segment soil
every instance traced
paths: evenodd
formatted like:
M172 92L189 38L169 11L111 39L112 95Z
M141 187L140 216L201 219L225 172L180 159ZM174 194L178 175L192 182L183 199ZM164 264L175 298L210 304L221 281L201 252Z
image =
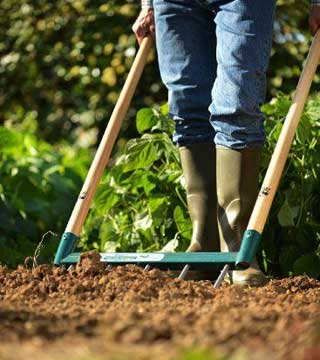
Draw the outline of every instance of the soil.
M84 255L77 266L69 270L42 265L32 270L20 267L12 271L0 265L0 359L123 359L193 359L296 359L303 360L320 359L320 281L306 277L300 277L272 280L262 288L243 288L233 285L214 289L210 281L182 281L156 269L148 271L131 265L109 269L99 263L99 253L89 252Z

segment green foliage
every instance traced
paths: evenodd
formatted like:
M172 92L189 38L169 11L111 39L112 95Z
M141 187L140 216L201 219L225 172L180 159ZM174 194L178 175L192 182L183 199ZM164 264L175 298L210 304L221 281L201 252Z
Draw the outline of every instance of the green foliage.
M220 354L220 353L215 351L212 349L192 348L188 349L184 349L181 353L177 358L177 360L226 360L230 357L229 356ZM237 359L242 360L242 356L237 356Z
M105 251L184 251L191 238L191 226L185 199L185 192L177 149L171 142L173 123L168 119L166 106L159 110L145 108L137 113L136 124L141 136L132 139L114 155L99 188L81 238L80 246L84 249L96 248ZM90 156L88 152L64 145L54 147L26 132L17 132L0 126L0 156L1 160L0 205L1 248L0 260L12 266L22 262L25 256L32 254L43 233L49 230L61 233L65 225L87 170ZM268 274L289 275L305 273L315 277L320 277L320 210L319 206L320 194L319 172L320 154L318 135L320 100L315 97L309 101L302 118L264 234L264 240L260 257ZM267 115L266 127L268 136L263 163L264 173L281 129L281 125L291 102L287 96L281 95L262 107ZM53 256L58 238L44 247L43 257Z
M26 132L22 133L0 127L0 239L0 261L12 266L23 263L25 257L32 255L43 234L49 230L56 232L62 232L85 174L89 158L88 151L81 150L77 151L65 145L60 145L57 149ZM57 240L46 240L46 245L42 252L42 257L48 259L56 250Z
M268 74L269 82L269 91L270 95L275 96L279 90L288 94L294 89L301 72L301 65L306 57L309 49L309 45L311 37L308 21L310 8L310 0L297 1L293 0L278 0L277 3L273 43ZM314 91L319 89L320 77L316 74L313 86Z
M104 129L132 63L137 50L136 40L131 28L140 7L139 2L127 1L83 0L70 1L58 0L21 0L17 2L10 0L1 0L0 5L0 83L0 104L2 108L0 120L8 125L35 131L37 135L51 143L59 141L63 137L83 147L93 146L96 142L98 133ZM151 104L165 97L164 88L160 84L160 79L157 73L157 66L147 67L131 108L131 113L145 104ZM154 49L149 57L149 63L154 62L155 54ZM130 125L126 123L124 130Z
M107 171L94 201L94 205L84 229L82 244L86 249L95 247L105 251L115 250L130 251L158 251L166 245L166 250L184 249L190 240L191 228L185 201L185 192L181 184L181 171L177 148L172 144L171 135L173 128L172 122L165 116L166 108L164 107L159 111L145 108L140 110L137 115L137 128L141 134L139 138L131 139L120 153L116 155L116 161L113 167Z
M263 256L266 269L269 273L287 275L300 274L305 273L311 276L320 277L320 209L319 205L320 199L320 149L319 136L320 114L319 110L320 104L319 96L310 99L302 117L279 188L271 211L271 215L264 233ZM268 104L264 105L263 109L267 115L266 127L268 135L264 163L265 169L280 132L283 120L287 113L291 101L288 96L283 95L274 99Z
M162 249L169 240L165 250L185 250L191 236L191 226L185 201L185 194L177 150L171 143L172 124L165 116L165 111L160 112L150 109L142 109L137 115L137 127L142 134L140 138L130 140L125 148L117 155L115 165L110 169L104 179L94 203L93 210L85 227L82 245L86 249L94 247L104 251L154 251ZM319 98L312 98L309 102L302 118L267 225L263 236L264 240L260 257L267 273L277 275L289 275L305 273L311 276L320 277L320 212L319 208L320 194L319 166L320 162L320 146L318 138L318 131L320 116L317 110L320 105ZM266 127L268 138L265 148L262 174L264 174L281 129L282 123L290 105L289 97L282 95L262 107L267 115Z

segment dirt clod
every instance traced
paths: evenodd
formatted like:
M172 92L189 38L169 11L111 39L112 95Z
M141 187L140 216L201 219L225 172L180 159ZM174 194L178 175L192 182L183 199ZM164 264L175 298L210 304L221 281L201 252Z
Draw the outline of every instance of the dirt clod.
M52 268L46 265L39 266L33 270L19 267L14 271L0 265L0 359L27 359L29 351L32 359L47 359L66 358L71 355L72 344L76 344L80 356L99 356L111 350L119 354L130 350L131 359L149 358L150 352L156 353L159 359L173 359L182 348L204 347L229 356L239 356L239 351L245 353L245 359L297 359L308 360L320 358L320 281L306 277L298 277L271 281L263 288L241 288L234 286L224 286L215 290L209 281L180 281L159 270L145 271L141 268L130 265L108 269L100 262L100 253L90 252L83 255L74 269Z
M99 252L95 251L90 251L80 255L80 260L76 267L77 274L82 275L95 275L101 272L105 268L104 264L100 262L100 256Z

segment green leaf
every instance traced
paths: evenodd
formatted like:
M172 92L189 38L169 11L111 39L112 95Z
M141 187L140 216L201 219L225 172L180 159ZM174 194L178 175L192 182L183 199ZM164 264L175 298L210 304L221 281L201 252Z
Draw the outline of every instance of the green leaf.
M300 256L300 252L298 248L294 246L288 246L282 248L280 253L279 260L282 272L285 276L291 275L293 265L296 259Z
M308 117L306 116L302 116L297 130L296 136L298 140L301 144L307 144L308 141L310 136L312 135L311 130L312 126L311 125Z
M116 242L112 241L106 241L104 245L104 252L116 252L118 248L118 244Z
M177 227L181 236L188 239L191 239L192 228L191 223L189 218L184 216L184 214L183 210L180 206L176 206L174 210L174 219Z
M150 195L151 191L155 189L157 184L155 175L150 173L149 175L148 173L143 175L142 175L140 179L140 186L143 186L146 195Z
M148 202L148 206L155 226L159 226L163 221L163 218L166 217L167 209L168 205L167 202L167 198L164 196L159 196L155 197L152 197Z
M152 163L158 159L158 155L155 147L152 140L152 137L143 137L140 139L134 139L129 141L127 147L127 153L122 164L122 171L126 172L134 170L141 168L148 168Z
M169 107L168 103L166 103L162 105L160 109L161 113L162 114L166 116L168 115L169 111Z
M297 275L307 274L308 276L318 278L320 275L320 261L319 257L315 254L314 253L310 253L302 256L294 262L293 267L294 274Z
M145 194L149 196L152 191L157 187L158 180L156 174L150 171L148 171L144 169L139 169L135 171L124 181L121 180L121 184L119 184L120 187L125 188L131 189L130 191L134 192L135 193L141 193L141 189L142 187L145 193Z
M171 240L159 251L164 252L175 252L175 251L179 245L179 242L177 238L175 238Z
M117 239L114 227L112 226L111 222L107 221L103 221L100 227L99 234L99 239L102 243L104 248L107 242L116 242ZM102 249L105 250L106 252L106 249Z
M296 207L291 207L286 199L283 204L278 214L278 220L281 226L287 227L288 226L295 226L295 224L294 220L297 216L299 212L299 207L295 206Z
M152 226L153 222L151 217L147 214L143 215L137 215L134 222L134 229L137 230L146 230L150 228Z
M22 145L21 144L21 139L22 139L21 135L17 132L12 131L2 126L0 126L0 150L4 152L8 149L11 148Z
M138 111L136 119L136 126L139 133L141 134L147 130L151 129L157 122L157 118L155 115L154 111L150 108L142 108L142 109Z
M95 201L95 205L97 208L98 213L103 215L104 216L115 206L120 199L119 195L114 192L116 191L112 188L108 187L108 184L104 184L103 187L98 188L98 189Z

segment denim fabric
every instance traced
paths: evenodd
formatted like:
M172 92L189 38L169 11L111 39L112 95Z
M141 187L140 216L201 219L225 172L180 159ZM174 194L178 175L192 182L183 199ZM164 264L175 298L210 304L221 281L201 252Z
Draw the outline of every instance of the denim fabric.
M141 0L141 6L144 7L149 7L147 8L153 7L153 0ZM311 0L311 5L320 5L320 0Z
M156 37L159 66L162 80L167 87L170 115L176 123L176 128L172 138L176 144L181 145L196 143L211 143L237 149L261 146L265 139L265 135L262 122L263 116L259 107L265 101L266 73L271 47L275 0L234 0L230 1L212 0L154 0L154 5L156 28Z

